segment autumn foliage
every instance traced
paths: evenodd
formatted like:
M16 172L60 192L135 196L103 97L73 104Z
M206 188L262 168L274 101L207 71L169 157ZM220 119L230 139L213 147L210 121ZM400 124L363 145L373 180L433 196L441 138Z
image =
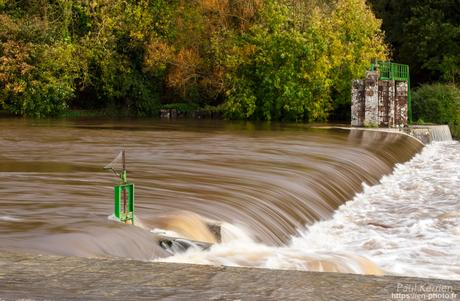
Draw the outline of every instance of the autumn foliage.
M228 118L271 120L293 120L322 121L342 110L348 110L351 78L362 76L372 58L386 58L387 52L380 29L380 24L363 0L175 0L150 0L128 1L102 0L32 0L28 1L0 1L0 107L16 114L41 117L56 115L70 108L96 109L142 116L156 116L162 104L187 103L197 107L219 106Z

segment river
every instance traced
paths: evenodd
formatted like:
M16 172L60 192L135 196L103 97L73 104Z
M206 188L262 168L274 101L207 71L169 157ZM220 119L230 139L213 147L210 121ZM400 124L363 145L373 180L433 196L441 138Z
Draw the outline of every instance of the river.
M292 125L214 121L180 121L124 120L120 121L70 120L41 121L3 118L0 122L0 166L1 184L0 243L1 247L44 253L90 257L120 257L134 259L308 270L404 275L453 279L460 279L460 212L458 188L460 184L460 147L458 142L436 143L425 147L408 136L376 132L312 128L305 125ZM113 210L113 186L118 183L113 174L103 169L122 149L126 150L129 180L136 184L136 227L115 222L108 218ZM222 241L205 251L196 249L172 256L158 246L157 232L173 233L187 238L215 243L215 237L203 226L208 219L222 223Z

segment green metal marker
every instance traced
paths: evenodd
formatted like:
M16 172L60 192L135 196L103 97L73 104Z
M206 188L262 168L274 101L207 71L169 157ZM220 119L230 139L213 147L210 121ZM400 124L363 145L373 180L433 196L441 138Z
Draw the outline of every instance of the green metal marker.
M114 215L120 222L125 223L129 223L134 224L134 215L135 191L133 183L128 183L127 178L126 160L125 151L123 150L117 157L113 162L106 166L106 169L111 169L115 174L121 181L120 185L116 185L114 188ZM121 154L122 166L122 171L118 172L113 168L112 164L120 158Z

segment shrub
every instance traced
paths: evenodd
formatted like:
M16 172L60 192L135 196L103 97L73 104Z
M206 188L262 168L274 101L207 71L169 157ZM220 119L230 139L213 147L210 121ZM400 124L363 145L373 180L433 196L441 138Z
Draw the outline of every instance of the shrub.
M17 115L22 115L36 117L54 116L58 115L68 108L68 105L74 95L74 80L76 76L76 67L72 60L73 50L71 46L64 44L56 44L51 47L44 45L34 45L9 41L4 43L0 49L0 62L2 63L0 67L0 107L4 108Z
M444 84L436 83L438 84L424 85L418 88L413 94L413 109L414 119L417 120L421 119L425 122L429 122L443 124L448 124L454 137L460 138L460 89L454 85L450 84Z

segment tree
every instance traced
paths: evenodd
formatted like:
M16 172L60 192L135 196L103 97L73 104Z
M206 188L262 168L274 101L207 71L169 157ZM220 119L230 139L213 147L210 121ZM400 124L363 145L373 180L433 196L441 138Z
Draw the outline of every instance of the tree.
M74 81L77 76L77 66L75 60L73 60L74 48L71 44L63 42L56 42L50 45L47 33L40 32L42 26L46 25L47 20L36 20L31 25L24 19L15 20L6 15L0 15L2 22L0 26L0 85L1 89L0 96L0 105L14 114L40 117L57 115L66 109L74 95Z
M239 118L251 118L267 120L277 119L292 120L325 121L333 109L349 111L351 78L360 77L369 66L371 57L386 58L386 50L379 27L379 23L362 0L342 0L328 4L312 5L309 10L298 10L295 1L287 4L275 1L269 2L256 24L236 42L237 46L227 60L229 86L225 108L228 116Z
M392 45L393 59L401 63L410 64L412 81L418 84L440 80L453 83L458 82L460 74L460 17L460 0L441 0L437 1L429 0L410 1L406 0L369 0L378 18L382 18L387 41Z
M323 121L330 117L331 112L349 112L350 79L362 76L372 57L386 58L386 49L381 37L380 26L363 0L258 0L236 1L204 0L149 0L127 1L105 0L31 0L29 1L0 1L0 58L2 62L0 69L0 106L19 115L46 116L58 115L69 108L103 110L118 114L148 116L157 115L161 104L188 103L189 108L222 104L228 118L248 118L268 120L294 120Z

